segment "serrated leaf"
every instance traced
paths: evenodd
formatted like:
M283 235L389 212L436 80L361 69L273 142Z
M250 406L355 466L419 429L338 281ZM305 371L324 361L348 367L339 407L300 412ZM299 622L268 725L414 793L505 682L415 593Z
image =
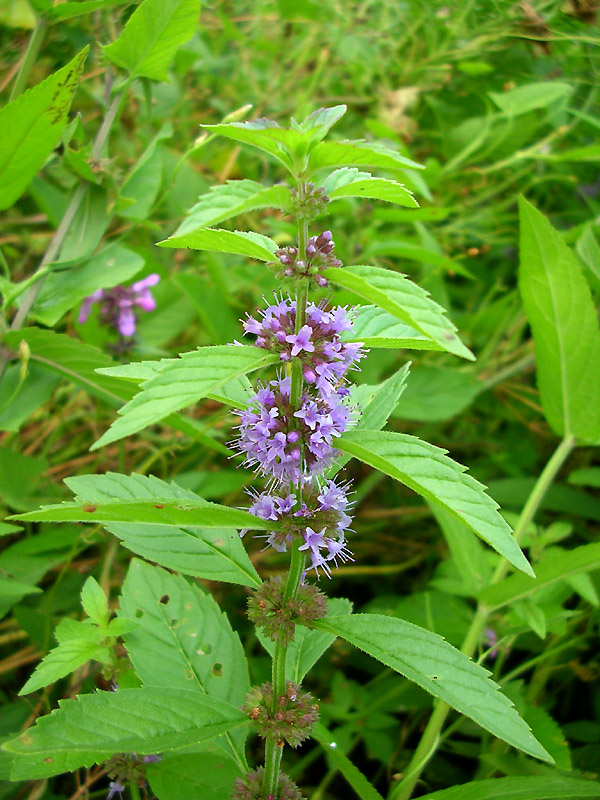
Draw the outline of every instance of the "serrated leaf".
M55 682L73 672L91 659L104 663L110 661L110 649L85 639L70 639L49 652L38 665L34 673L20 691L18 695L25 695L36 691Z
M410 435L391 432L354 430L347 432L337 440L336 447L344 453L353 456L406 485L427 499L435 501L463 522L514 566L529 575L535 574L512 535L511 529L498 512L498 505L484 491L485 487L465 472L465 468L446 456L446 451Z
M508 777L471 782L422 796L420 800L553 800L557 798L568 798L575 800L586 797L600 797L600 783L567 776L558 772L550 776L528 776Z
M133 78L144 77L159 81L167 80L168 70L178 48L192 37L197 27L200 8L200 0L145 0L135 10L118 39L111 44L103 47L104 55L113 63L127 71Z
M0 210L8 208L19 198L46 160L56 145L67 118L70 107L88 51L87 46L65 66L0 109Z
M535 344L538 382L544 414L553 430L560 436L575 436L586 442L597 442L600 438L600 327L591 294L576 257L542 214L521 196L519 203L521 225L519 287Z
M262 151L275 158L289 170L293 171L294 163L292 154L308 144L308 137L300 131L281 128L275 121L264 119L257 119L246 122L236 122L201 126L205 129L235 141L249 145Z
M199 228L211 227L242 213L258 209L271 207L286 210L290 207L290 191L287 185L276 185L266 188L260 183L250 180L243 180L229 180L224 184L211 187L208 193L200 197L198 202L191 208L186 217L174 233L171 238L183 236Z
M46 777L99 763L114 754L134 752L140 756L175 750L217 737L245 723L248 719L241 711L224 702L193 691L163 687L144 687L139 689L121 689L115 692L99 692L89 695L80 695L77 699L59 701L60 708L46 716L38 718L36 725L3 745L3 749L16 754L11 775L12 781Z
M337 767L348 783L354 790L360 800L384 800L381 796L360 771L341 750L335 741L335 735L328 731L321 723L317 723L310 737L321 745L329 760Z
M93 450L143 429L160 421L174 412L196 403L214 392L233 379L278 361L277 355L268 355L264 350L251 346L236 346L222 345L203 348L184 354L178 359L169 359L160 372L143 382L137 395L118 412L120 416L93 446Z
M360 341L369 349L406 349L434 351L445 351L444 347L417 330L404 323L399 321L397 317L372 304L365 306L357 306L354 311L352 330L343 334L344 341Z
M96 625L92 624L88 621L82 621L66 617L59 622L55 630L54 635L60 645L74 639L82 639L99 645L101 637L104 635Z
M473 354L460 340L456 333L456 328L446 316L443 308L430 298L428 292L406 278L403 274L377 267L359 265L343 268L329 268L322 272L332 282L359 295L420 332L426 337L439 345L441 349L470 360L474 360Z
M403 675L474 721L504 741L541 760L552 762L551 757L533 736L528 726L518 715L509 699L500 692L498 687L489 677L489 671L475 663L436 634L394 617L372 614L358 614L349 616L328 617L314 622L312 626L339 636Z
M396 170L408 167L422 170L423 166L399 154L398 151L375 142L367 142L360 140L345 140L334 142L322 142L316 145L310 153L307 174L328 167L355 166L377 167Z
M157 243L158 246L172 248L186 248L211 252L222 252L240 255L267 262L274 260L274 253L277 248L277 243L267 237L257 233L249 232L232 231L221 229L206 228L187 233L183 235L170 237Z
M337 121L346 113L347 109L346 105L341 104L336 106L317 109L308 116L298 125L298 129L305 133L310 134L310 142L317 142L322 140Z
M312 630L297 624L295 631L294 640L289 644L286 655L286 679L301 684L305 676L334 641L335 636L320 630ZM335 616L352 613L352 603L344 598L334 598L327 601L328 614ZM257 636L269 654L273 657L275 650L275 643L265 636L260 629L257 629Z
M488 587L479 595L480 602L491 609L495 609L510 604L527 597L542 587L550 585L569 576L589 572L600 569L600 543L594 543L578 547L573 550L562 550L550 549L547 553L536 565L536 575L534 579L519 575L512 575L501 582Z
M102 627L107 625L110 613L106 596L104 591L93 576L89 576L84 584L81 594L81 599L83 608L88 617L95 623Z
M128 653L137 674L145 685L189 689L230 703L240 708L250 687L250 683L244 651L238 636L232 629L226 615L219 608L211 596L192 586L183 577L174 575L133 558L124 585L120 603L122 614L138 620L140 627L126 635L125 642ZM225 735L234 758L242 770L246 766L244 752L245 731Z
M361 172L355 168L342 168L334 172L324 181L323 185L330 200L348 197L360 197L372 199L377 199L403 206L415 208L419 207L411 192L404 186L396 181L380 178L375 178L368 173Z
M122 540L123 544L135 553L170 569L174 569L184 574L211 580L217 580L255 587L260 586L260 578L249 558L237 532L221 528L204 529L171 527L164 525L144 525L119 523L106 525L107 530ZM103 475L80 476L68 479L66 483L82 502L95 503L116 498L127 500L133 497L142 497L148 500L159 497L171 497L178 500L197 498L194 493L183 489L174 483L168 484L153 476L130 475L126 476L115 473Z

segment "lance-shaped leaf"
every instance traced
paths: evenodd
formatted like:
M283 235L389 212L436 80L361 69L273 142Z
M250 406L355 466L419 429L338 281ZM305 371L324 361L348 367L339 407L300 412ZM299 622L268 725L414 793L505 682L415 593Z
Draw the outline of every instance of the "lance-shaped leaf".
M323 185L330 200L347 197L360 197L380 200L412 208L418 208L418 204L410 191L404 186L396 181L380 178L374 178L370 173L362 172L355 168L342 168L335 171L324 181Z
M525 309L532 331L535 345L538 381L544 413L551 427L560 436L572 435L592 444L600 439L600 329L590 290L576 257L542 214L522 197L519 202L521 226L519 286Z
M398 618L374 614L357 614L348 616L327 617L312 623L313 627L339 636L401 674L471 719L504 741L535 757L552 763L552 758L534 737L526 723L519 716L510 700L500 692L499 687L489 678L490 672L474 662L438 635Z
M179 359L169 359L162 370L141 384L141 391L118 412L120 416L97 442L91 448L95 449L136 432L165 418L174 412L191 405L215 392L226 383L242 375L278 361L277 356L266 354L264 350L251 346L236 346L222 345L202 348L182 355Z
M111 44L103 47L104 55L113 63L129 72L131 78L144 77L159 81L167 79L167 72L178 48L192 37L197 27L200 8L200 0L144 0L132 14L119 38Z
M144 687L137 689L121 689L115 692L99 692L59 702L60 708L48 715L38 718L36 725L3 745L5 750L16 754L11 775L12 780L43 778L99 763L117 753L135 753L142 756L178 749L212 739L243 724L247 719L243 713L228 703L191 690L165 687Z
M570 776L557 771L549 776L518 776L475 781L421 796L421 800L553 800L560 798L567 800L580 800L587 797L596 798L600 797L600 783Z
M358 140L345 140L334 142L322 142L316 145L312 150L309 157L308 172L312 173L323 168L330 167L352 166L357 167L372 167L396 170L408 167L421 170L423 166L399 154L396 150L377 143Z
M240 255L267 262L274 260L274 253L278 245L268 237L252 232L231 231L223 229L206 228L181 235L176 235L157 243L160 247L177 248L185 248L213 252L222 252Z
M347 432L335 444L342 452L355 457L406 485L428 500L434 500L466 524L479 536L516 567L529 575L535 574L512 535L510 527L500 515L495 501L484 492L485 487L465 472L465 468L447 457L446 451L410 435L391 432L354 430Z
M488 587L479 595L479 599L482 604L493 609L521 600L541 588L576 575L600 569L600 542L581 546L571 551L550 549L536 566L536 580L529 579L522 575L512 575L501 582Z
M335 739L335 735L326 729L323 724L317 723L310 737L320 744L327 755L328 760L334 764L361 800L384 800L363 774L339 748Z
M274 121L266 119L258 119L253 121L202 125L204 129L223 136L232 140L249 145L262 151L273 157L285 166L288 170L293 171L294 163L293 154L308 147L311 138L301 131L282 128Z
M352 330L343 334L344 341L360 341L367 347L373 349L406 349L443 351L445 348L419 331L400 321L393 315L376 306L357 306L354 311Z
M109 648L85 639L72 639L51 650L38 665L34 673L20 691L19 695L25 695L51 684L73 672L91 659L104 663L110 663L111 653Z
M258 209L271 207L285 210L289 210L290 200L290 191L287 185L275 185L267 188L255 181L245 179L243 180L229 180L224 184L211 187L208 193L200 197L198 201L190 210L171 238L182 236L198 229L216 225L239 214Z
M150 524L109 523L105 525L107 530L122 540L123 544L135 553L163 566L191 576L255 587L261 584L260 578L251 562L236 530L221 528L189 528ZM128 476L116 473L103 474L71 477L65 481L81 503L94 504L117 499L129 501L133 498L144 498L147 502L161 498L181 499L191 501L200 499L196 494L173 483L169 484L153 476L132 475Z
M343 268L329 268L322 272L332 282L359 295L418 331L437 344L444 350L467 359L474 360L473 354L460 340L456 332L456 328L446 316L443 308L433 301L427 292L402 274L378 267L360 265Z
M88 51L87 47L64 67L2 108L0 112L0 209L9 208L20 196L43 165L57 143L66 121L71 104Z
M210 595L191 585L183 578L133 558L126 578L120 602L120 614L138 621L139 626L125 636L126 648L136 672L145 685L190 689L230 703L236 707L240 707L250 686L247 663L239 637L232 629L227 618ZM224 737L228 742L230 752L240 767L246 768L243 746L246 731L237 731Z

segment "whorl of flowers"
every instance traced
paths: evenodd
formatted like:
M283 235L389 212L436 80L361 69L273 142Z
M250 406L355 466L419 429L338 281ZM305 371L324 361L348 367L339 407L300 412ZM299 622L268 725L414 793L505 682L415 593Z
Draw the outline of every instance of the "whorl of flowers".
M286 686L285 693L275 698L272 683L252 687L247 695L242 709L256 725L258 734L263 738L274 738L279 741L288 743L291 747L295 748L308 738L314 726L319 719L318 707L311 694L301 691L299 685L289 681Z
M342 262L335 256L335 247L331 231L325 231L319 235L310 237L307 243L305 258L300 259L298 250L295 246L281 248L274 252L279 262L274 262L276 273L280 278L310 278L320 287L328 286L328 281L321 273L324 269L332 267L342 267Z
M267 542L280 552L284 552L295 537L303 540L298 550L305 551L311 560L310 567L318 573L320 568L326 575L330 576L331 564L353 560L351 551L347 548L345 534L352 520L347 513L351 504L347 496L347 487L336 484L334 480L328 480L321 486L308 485L304 488L301 503L296 508L296 495L290 493L282 496L264 492L256 496L250 512L266 520L276 521L280 524L277 529L267 534Z
M296 622L307 624L327 615L327 597L313 585L307 584L301 584L295 597L285 598L281 576L277 575L264 582L261 586L248 600L248 617L257 627L261 628L265 636L272 640L286 645L290 643L294 636Z
M91 312L92 306L96 303L100 304L100 322L105 325L114 327L122 337L132 337L135 333L137 319L136 314L136 307L146 312L153 311L156 307L156 303L150 290L160 279L159 274L152 274L128 287L118 286L108 289L100 289L84 299L79 314L78 321L82 324L86 322Z
M259 312L261 319L250 316L244 321L244 332L256 335L255 345L278 354L282 362L288 362L293 358L298 358L302 364L304 379L322 393L327 394L342 380L349 369L355 368L357 363L364 355L361 343L341 341L340 334L351 329L352 325L346 309L340 305L328 311L321 305L308 303L305 314L305 323L296 334L296 301L282 297L280 301Z
M265 797L263 789L265 769L261 767L248 773L242 778L237 778L234 784L234 788L231 800L306 800L294 782L284 772L279 772L277 787L277 797L271 794Z

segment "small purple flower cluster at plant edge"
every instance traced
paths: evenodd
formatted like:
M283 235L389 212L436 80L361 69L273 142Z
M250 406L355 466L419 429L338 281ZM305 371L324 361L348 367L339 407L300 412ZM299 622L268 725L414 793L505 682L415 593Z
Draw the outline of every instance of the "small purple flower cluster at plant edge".
M79 323L85 323L90 315L92 307L95 303L100 304L100 319L103 324L114 327L122 337L131 337L135 334L136 324L136 316L135 309L139 308L145 311L153 311L156 307L156 303L150 290L160 279L159 275L152 274L128 287L118 286L111 289L99 289L83 301L78 318Z

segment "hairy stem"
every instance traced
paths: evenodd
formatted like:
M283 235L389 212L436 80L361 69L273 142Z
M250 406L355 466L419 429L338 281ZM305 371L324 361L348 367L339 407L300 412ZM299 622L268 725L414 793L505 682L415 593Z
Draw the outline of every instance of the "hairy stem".
M406 777L391 791L390 800L409 800L424 768L437 749L441 731L450 709L448 704L438 700L421 739L406 770ZM561 442L540 475L522 511L514 532L515 539L519 543L527 528L532 521L548 489L562 466L575 446L575 438L567 435ZM461 651L470 657L474 655L490 613L489 609L479 604L462 646ZM491 582L496 584L506 576L510 566L506 559L500 559Z
M277 797L277 789L282 751L282 744L269 737L266 741L265 752L265 774L263 786L263 795ZM292 556L283 596L284 601L292 599L296 596L301 580L305 562L304 553L299 550L300 543L295 543L292 549ZM285 694L286 686L285 670L288 645L278 642L275 647L272 668L272 678L274 702L277 703L277 698ZM303 280L298 283L296 291L296 309L295 332L298 333L304 324L308 292L308 280ZM290 398L292 405L297 406L301 399L304 379L300 360L297 358L292 361ZM308 222L303 218L298 221L298 258L305 260L308 237ZM299 186L299 193L302 197L306 187L302 182ZM302 454L301 467L302 472L304 459Z

